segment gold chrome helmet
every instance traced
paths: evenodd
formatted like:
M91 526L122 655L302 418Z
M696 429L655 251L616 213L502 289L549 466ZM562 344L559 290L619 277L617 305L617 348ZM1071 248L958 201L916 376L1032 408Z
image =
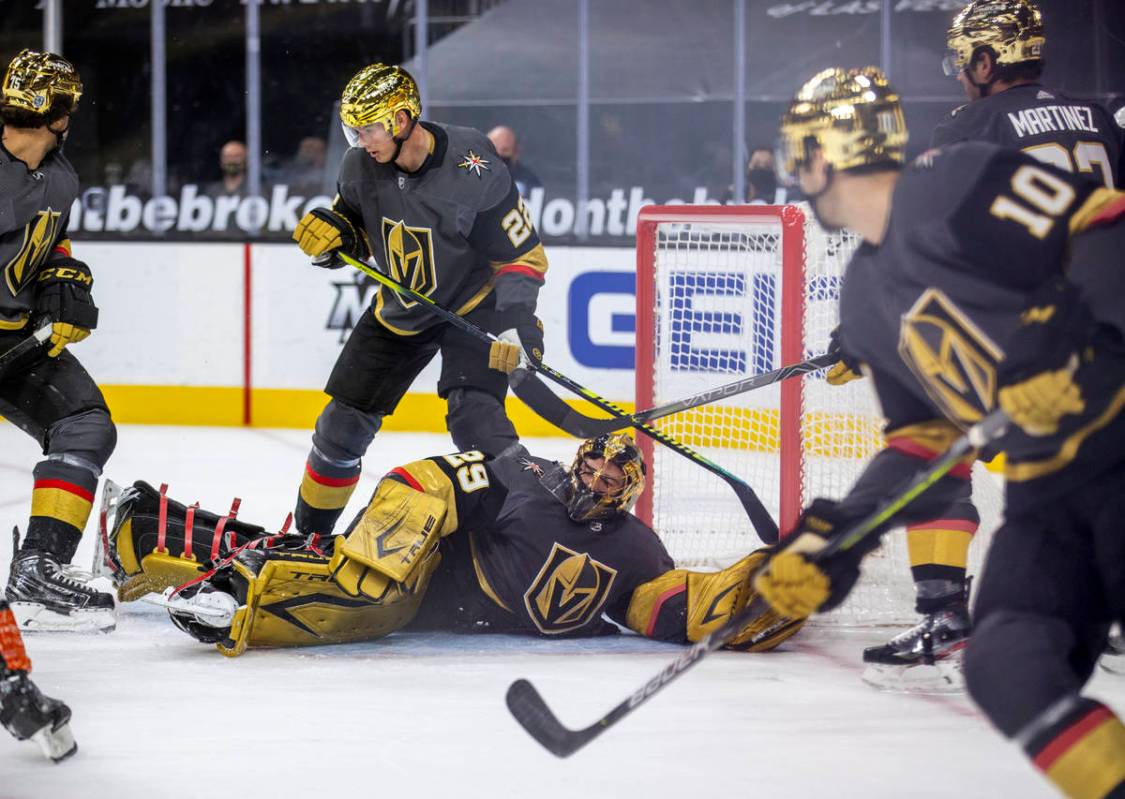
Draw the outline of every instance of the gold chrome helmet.
M898 94L889 86L883 73L875 66L858 69L830 68L816 75L801 88L781 119L776 163L779 179L790 185L795 181L798 166L807 161L814 147L821 149L828 163L837 171L878 164L904 164L908 134Z
M404 128L396 124L397 111L406 110L413 121L421 117L421 100L417 84L411 75L400 67L377 63L363 68L348 83L341 96L340 117L350 146L358 146L358 129L377 124L381 125L392 137L398 137Z
M46 116L60 98L64 103L63 108L73 112L84 88L77 72L71 63L61 56L51 53L24 49L9 63L0 91L3 107Z
M644 490L646 470L641 452L632 439L624 433L609 433L585 441L580 445L569 471L571 487L567 508L569 517L574 521L581 522L611 518L630 510ZM603 475L604 465L595 469L588 460L603 458L605 463L613 463L625 473L618 486L618 480ZM583 473L591 479L588 487L582 479ZM594 490L599 485L607 490Z
M981 47L991 47L998 67L1029 61L1039 61L1042 57L1042 49L1046 41L1040 10L1029 0L974 0L955 16L947 35L948 53L943 61L943 71L950 77L956 76L970 64L974 53Z

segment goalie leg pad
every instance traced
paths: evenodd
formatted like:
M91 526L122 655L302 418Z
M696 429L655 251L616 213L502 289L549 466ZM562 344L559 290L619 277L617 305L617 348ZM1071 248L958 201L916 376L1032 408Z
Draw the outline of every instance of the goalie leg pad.
M431 577L440 562L440 554L435 550L416 566L410 584L386 582L380 600L348 594L333 579L329 565L324 559L309 554L278 552L262 553L249 550L234 561L235 576L231 578L242 601L227 635L216 644L218 651L229 657L240 655L249 647L284 647L343 643L380 638L403 627L412 620L420 605Z
M195 578L206 569L203 564L226 555L242 544L267 534L263 528L235 520L237 500L227 514L221 515L201 509L196 505L186 506L167 497L165 486L159 491L141 480L122 492L107 481L102 509L103 524L100 556L103 562L95 564L95 570L108 569L122 601L133 601L148 593L159 593L166 588L178 586Z
M361 593L372 597L371 591L364 588L365 570L372 570L396 583L410 582L413 572L437 546L448 506L445 501L435 496L421 492L393 480L385 480L380 483L359 522L342 541L338 540L332 560L333 574L339 584L354 595ZM376 595L382 592L382 587L375 587Z

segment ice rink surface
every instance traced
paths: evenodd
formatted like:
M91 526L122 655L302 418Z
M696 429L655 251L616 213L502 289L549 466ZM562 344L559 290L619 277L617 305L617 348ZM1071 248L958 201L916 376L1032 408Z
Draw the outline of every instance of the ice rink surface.
M405 634L366 644L294 650L254 651L230 660L175 629L160 609L138 603L122 606L116 631L107 635L42 634L26 636L38 685L71 704L79 753L59 766L48 763L33 745L0 734L0 799L125 799L129 797L305 797L317 795L447 797L781 797L1056 797L1018 751L995 734L964 696L892 695L861 683L860 650L887 637L887 630L843 631L807 629L777 652L765 654L716 653L617 726L567 760L555 759L525 734L508 714L502 698L509 683L521 675L534 681L566 725L586 726L674 659L680 648L629 636L578 641L548 641L529 637ZM168 482L172 497L223 512L234 494L243 498L240 518L276 528L292 504L308 443L307 431L123 426L106 476L118 482ZM26 523L37 446L13 426L0 423L0 532ZM380 434L371 449L349 514L369 495L378 476L396 464L452 449L445 435ZM1099 672L1091 693L1121 710L1125 707L1125 678ZM552 439L526 441L535 454L569 460L575 442ZM92 522L75 562L88 567L93 547ZM0 571L6 576L11 548L0 545Z

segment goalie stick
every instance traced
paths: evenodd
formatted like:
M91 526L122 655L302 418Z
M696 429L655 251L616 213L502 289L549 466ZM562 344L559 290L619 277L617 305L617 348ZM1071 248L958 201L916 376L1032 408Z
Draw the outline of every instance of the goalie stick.
M52 333L52 325L48 323L35 330L32 334L23 339L0 355L0 376L14 362L27 353L35 349L49 339Z
M506 693L506 703L511 713L529 734L555 756L565 758L584 746L645 702L709 654L717 649L762 612L766 601L757 596L751 603L721 627L694 644L631 695L591 725L575 731L562 725L532 683L525 679L515 680ZM949 472L962 458L1003 434L1009 418L1000 410L995 410L955 441L943 455L918 472L901 491L883 502L864 518L831 539L825 547L813 555L813 560L820 561L840 551L846 551L871 534ZM767 629L758 634L751 644L772 632ZM758 572L747 577L751 582Z
M831 366L838 361L838 357L831 354L823 354L798 363L722 385L707 391L630 415L608 419L586 416L563 402L554 402L544 395L551 392L527 370L521 367L514 371L510 382L518 396L548 421L574 437L590 438L632 426L644 424L669 415L694 408ZM531 397L531 401L524 397L524 393ZM540 386L535 386L532 382L539 382Z
M735 493L759 537L764 543L771 544L778 540L778 526L751 486L739 478L675 439L650 426L630 421L622 426L631 426L716 475L730 486ZM498 341L496 336L487 332L424 295L373 268L369 265L344 253L338 253L341 259L383 285L420 303L459 329L479 339L490 342ZM530 407L549 421L559 413L556 405L566 405L563 401L546 388L540 381L517 378L509 380L515 394ZM556 383L582 397L617 418L629 418L626 411L540 361L527 367L547 376ZM528 373L527 369L513 371L522 371L525 377Z

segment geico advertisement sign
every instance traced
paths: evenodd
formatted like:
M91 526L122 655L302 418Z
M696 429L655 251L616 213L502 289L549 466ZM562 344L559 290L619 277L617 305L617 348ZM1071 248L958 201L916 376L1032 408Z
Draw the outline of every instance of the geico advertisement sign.
M262 196L210 195L195 184L186 184L177 195L144 198L129 192L124 185L87 187L72 205L69 230L70 234L91 233L111 233L140 237L169 233L243 232L249 234L276 234L280 239L293 231L301 217L312 208L330 205L332 198L325 195L307 196L290 192L290 187L283 184L272 186ZM656 203L639 185L628 188L613 188L606 198L590 198L578 206L570 197L547 197L543 187L532 188L525 203L535 226L545 240L570 236L584 231L591 239L635 236L637 217L641 208ZM663 204L719 204L704 187L694 187L689 199L677 197L661 198Z

